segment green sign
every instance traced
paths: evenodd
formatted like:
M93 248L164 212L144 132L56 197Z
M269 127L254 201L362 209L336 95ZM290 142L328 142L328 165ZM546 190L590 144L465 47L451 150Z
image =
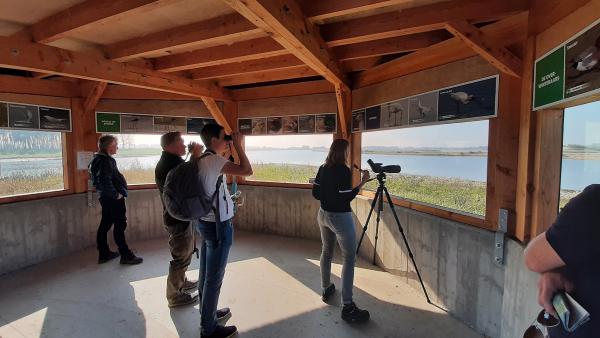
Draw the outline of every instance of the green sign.
M536 62L535 71L534 94L534 108L538 108L550 104L563 100L564 96L564 82L565 60L565 48L562 46L553 52L547 55Z
M119 133L121 128L120 127L120 115L111 113L96 113L96 129L98 133Z

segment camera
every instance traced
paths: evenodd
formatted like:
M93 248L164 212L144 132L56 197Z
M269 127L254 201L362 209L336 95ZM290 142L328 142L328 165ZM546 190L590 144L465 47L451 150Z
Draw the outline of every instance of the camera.
M382 163L375 163L371 160L373 159L368 159L367 162L371 168L372 171L376 173L400 173L401 171L401 166L399 165L391 165L383 166Z
M227 141L232 141L232 136L230 135L225 134L224 136L224 140Z

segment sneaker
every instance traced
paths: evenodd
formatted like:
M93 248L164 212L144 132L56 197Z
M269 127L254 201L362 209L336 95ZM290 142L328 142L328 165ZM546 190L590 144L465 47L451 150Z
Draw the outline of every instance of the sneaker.
M180 293L172 299L169 300L169 304L168 305L170 308L183 306L187 305L196 304L198 301L198 295L193 296L189 294L185 293Z
M127 265L133 265L140 264L143 262L143 258L136 256L132 251L128 251L130 252L121 255L120 264Z
M322 300L323 302L327 302L331 296L335 293L335 285L332 283L326 288L322 291Z
M221 322L225 322L231 318L232 316L232 314L229 308L225 307L227 308L219 309L216 312L217 321Z
M198 290L198 281L190 281L186 279L183 284L180 291L188 293L194 292Z
M107 262L120 256L120 254L116 252L110 251L108 253L104 254L99 254L98 263L98 264L102 264Z
M201 334L201 338L228 338L234 336L237 332L237 328L234 326L223 326L217 325L217 326L211 335L209 335Z
M368 321L370 317L369 311L359 309L353 301L352 303L344 305L343 307L341 316L343 320L349 323L360 323Z

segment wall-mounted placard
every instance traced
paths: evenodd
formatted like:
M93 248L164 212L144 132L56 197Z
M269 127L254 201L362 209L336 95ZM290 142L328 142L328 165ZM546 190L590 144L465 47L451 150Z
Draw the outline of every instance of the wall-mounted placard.
M449 87L364 108L353 111L352 120L352 132L367 131L382 129L391 129L425 125L451 123L461 121L488 119L497 116L498 75L465 83Z
M307 115L278 116L254 118L238 118L238 130L244 135L280 135L284 134L288 135L299 134L335 133L337 129L337 113L325 113L327 114Z
M533 106L535 110L541 109L569 101L600 93L600 19L562 44L535 61Z
M267 133L270 135L275 135L282 134L282 117L268 117L267 120Z
M178 131L182 133L187 133L187 121L185 117L165 116L154 116L154 132L159 133L163 133L175 131Z
M9 127L17 129L33 129L31 130L39 129L39 107L37 106L21 104L15 104L11 103L8 104L9 122Z
M200 134L202 129L204 125L217 122L213 119L205 118L187 118L187 133L190 134Z
M7 103L1 102L0 103L0 128L8 128L8 107Z
M265 135L267 132L267 125L266 118L252 118L252 135Z
M63 131L71 131L71 121L70 110L57 108L45 107L39 107L40 123L40 129L48 130Z
M96 112L96 129L97 133L121 133L120 122L120 114L112 113L102 113Z
M298 116L284 116L286 117L282 117L282 133L285 134L298 134L299 130L298 120Z
M337 129L337 117L335 113L330 113L328 114L322 114L316 115L315 120L316 127L315 128L315 133L335 133Z
M306 116L299 116L298 120L299 126L299 133L304 134L314 134L315 132L315 115L308 115Z
M131 133L150 134L154 132L154 122L152 116L144 115L124 114L120 115L121 120L120 123L121 128L120 133Z
M243 135L251 135L252 133L252 119L239 119L238 122L238 128L239 132Z

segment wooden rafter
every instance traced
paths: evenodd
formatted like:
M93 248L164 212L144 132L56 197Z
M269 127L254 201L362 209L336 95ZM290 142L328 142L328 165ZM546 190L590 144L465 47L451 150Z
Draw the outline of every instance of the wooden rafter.
M16 76L0 75L0 92L5 93L11 93L28 94L48 96L67 97L75 97L80 95L76 84L71 82L48 80L35 79Z
M84 113L94 112L96 107L106 88L108 84L107 82L96 82L92 87L85 99L83 103L83 109Z
M234 100L239 101L261 99L267 98L282 97L305 95L327 93L334 93L334 86L329 82L325 80L317 80L315 81L309 81L296 83L276 85L232 90L232 93Z
M325 25L321 29L322 36L327 41L329 46L338 46L412 34L426 32L445 28L445 23L450 21L467 20L474 22L492 20L501 18L528 10L527 1L515 0L494 0L488 1L454 0L444 2L387 13Z
M390 38L349 45L340 46L333 49L334 53L339 60L347 60L401 53L414 51L420 49L426 48L443 40L442 34L426 33Z
M156 71L124 64L108 60L102 57L69 51L59 48L6 37L0 37L0 67L39 72L48 72L70 77L89 80L107 82L163 91L197 97L210 97L221 99L230 96L227 91L208 81L195 81Z
M304 64L298 58L290 54L278 56L270 57L258 60L253 60L236 63L232 63L201 68L191 72L192 79L206 79L217 78L225 76L229 76L275 69L283 69L293 67L301 66Z
M217 46L205 49L168 56L155 59L155 69L165 72L172 72L237 62L261 59L263 58L289 54L281 45L270 38L259 38L233 44L229 46Z
M34 41L42 43L49 43L63 37L73 30L119 15L128 14L135 10L150 6L159 6L165 1L153 0L89 0L73 6L40 21L29 28Z
M226 118L221 109L214 99L206 97L203 97L202 100L210 112L213 117L219 125L223 126L226 132L226 133L230 134L232 132L232 128Z
M342 66L346 72L351 72L362 71L370 69L380 64L381 58L380 56L375 56L373 57L364 58L356 59L344 60L341 62Z
M313 22L317 23L336 18L384 8L390 6L409 5L415 2L412 0L349 0L344 1L302 1L302 8L309 20Z
M447 29L490 63L501 71L509 75L516 77L520 77L522 72L522 61L511 53L507 48L499 44L476 27L465 21L455 21L446 24Z
M354 88L358 88L415 72L456 61L477 55L477 53L470 48L466 48L463 42L456 37L412 53L392 61L380 65L360 73L355 77L353 82ZM521 13L521 14L504 19L492 24L482 27L483 32L500 45L505 46L522 41L526 38L527 28L527 13Z
M140 37L135 38L119 42L106 47L106 52L109 58L118 61L126 61L133 58L146 56L150 54L169 52L170 50L179 48L200 47L210 45L222 45L236 39L241 40L251 39L265 36L264 32L256 27L243 17L236 13L186 25Z
M265 71L249 73L238 75L219 77L216 82L222 87L257 83L277 81L309 77L318 76L319 74L309 67L305 65L298 66L281 69L277 69Z
M318 74L324 77L338 88L349 91L348 81L338 62L328 48L320 34L318 29L313 23L309 22L296 1L292 0L223 0L238 12L270 35L287 50L303 62ZM338 113L342 128L341 132L343 137L347 137L347 130L344 122L346 119L344 110L339 110Z

